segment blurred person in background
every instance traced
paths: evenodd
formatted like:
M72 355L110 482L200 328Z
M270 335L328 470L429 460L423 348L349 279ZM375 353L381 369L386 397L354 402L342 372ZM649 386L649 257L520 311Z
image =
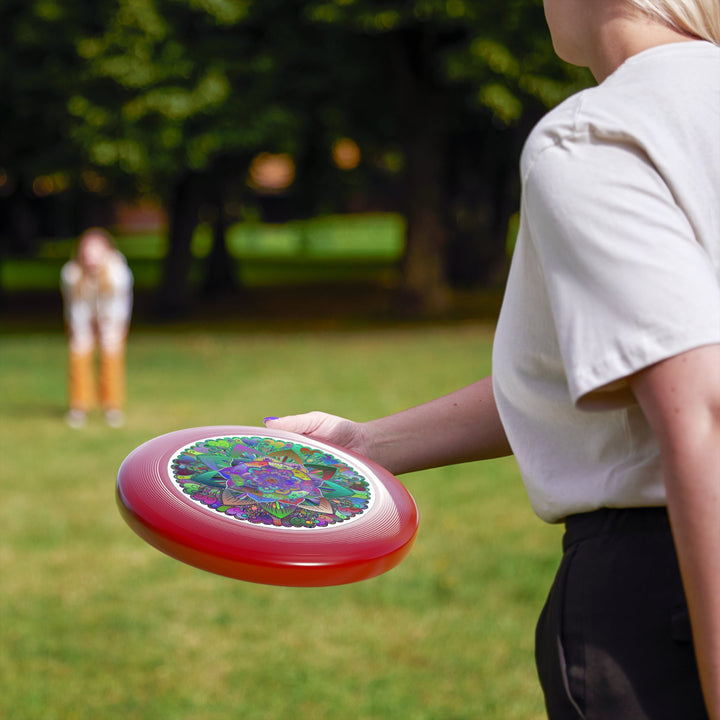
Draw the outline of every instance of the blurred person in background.
M76 256L64 265L61 272L61 285L64 304L64 314L69 344L69 364L68 381L69 409L65 419L71 427L78 428L85 424L88 413L99 400L106 422L112 427L119 427L124 423L126 339L131 315L133 277L124 257L117 249L110 235L104 229L92 228L83 233L78 242ZM96 380L95 356L99 348L99 384Z

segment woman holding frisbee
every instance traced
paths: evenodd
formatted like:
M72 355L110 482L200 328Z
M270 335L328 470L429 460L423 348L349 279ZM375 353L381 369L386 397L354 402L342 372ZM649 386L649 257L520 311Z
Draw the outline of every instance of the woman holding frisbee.
M720 10L718 0L545 0L545 12L556 52L565 61L590 68L599 84L555 107L533 130L523 150L521 226L496 335L492 377L396 415L360 423L318 412L266 421L269 427L298 432L354 449L396 473L514 453L536 513L547 522L566 523L563 560L536 629L536 658L550 720L589 718L607 720L720 720Z

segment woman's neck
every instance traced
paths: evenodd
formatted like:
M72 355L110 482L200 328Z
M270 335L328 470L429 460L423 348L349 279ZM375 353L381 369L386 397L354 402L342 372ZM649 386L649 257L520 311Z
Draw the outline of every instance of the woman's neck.
M653 47L674 43L692 41L694 37L678 31L662 23L642 15L629 16L624 14L610 16L603 19L599 25L599 30L595 33L594 42L590 42L587 47L588 66L597 81L601 82L611 74L630 57Z

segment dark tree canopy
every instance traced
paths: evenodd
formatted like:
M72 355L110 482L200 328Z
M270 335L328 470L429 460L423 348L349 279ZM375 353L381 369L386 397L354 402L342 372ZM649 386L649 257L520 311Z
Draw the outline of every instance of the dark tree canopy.
M102 0L89 4L74 0L7 0L0 12L0 71L0 170L7 181L1 187L0 218L33 201L32 181L41 175L73 187L100 190L110 195L154 195L169 209L170 245L161 297L179 310L188 300L189 242L202 207L214 207L216 248L211 255L216 274L229 266L223 248L226 207L254 201L246 182L250 162L259 152L286 153L294 159L298 178L282 199L285 216L300 217L355 209L394 209L406 215L408 231L403 286L407 300L426 312L442 309L448 281L470 284L484 279L503 259L507 221L517 207L516 165L523 137L542 112L588 82L588 74L558 62L552 51L539 0L506 0L500 4L447 0ZM331 146L340 138L353 138L362 152L362 163L350 173L339 170L331 161Z

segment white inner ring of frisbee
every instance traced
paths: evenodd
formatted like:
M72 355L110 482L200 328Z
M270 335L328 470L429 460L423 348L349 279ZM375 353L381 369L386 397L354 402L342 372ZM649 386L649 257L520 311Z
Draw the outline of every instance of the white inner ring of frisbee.
M230 520L243 523L259 529L302 532L335 530L345 526L366 516L373 506L377 495L377 486L372 471L359 461L334 448L329 448L311 441L296 441L258 432L250 434L238 435L228 434L199 438L190 443L179 448L170 458L168 465L168 476L176 488L195 505L216 517L225 517ZM222 513L194 499L184 491L182 484L176 480L173 469L173 463L183 453L199 444L212 440L242 439L254 437L265 438L299 445L320 451L333 457L345 463L358 473L368 486L369 496L367 507L361 512L345 520L311 528L279 525L265 525Z

